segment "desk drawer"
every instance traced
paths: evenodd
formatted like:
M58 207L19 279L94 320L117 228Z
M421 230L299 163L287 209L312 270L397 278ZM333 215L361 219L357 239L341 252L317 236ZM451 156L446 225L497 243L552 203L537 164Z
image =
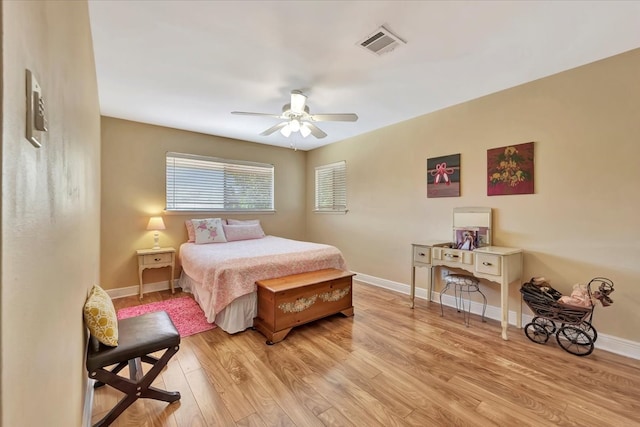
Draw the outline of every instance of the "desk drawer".
M474 252L465 250L461 250L446 248L434 247L432 251L432 255L434 259L439 260L445 261L452 264L458 263L472 265L474 264Z
M431 264L431 248L429 247L415 246L413 250L413 261L418 263Z
M161 264L171 263L172 257L172 253L159 253L161 254L156 254L144 255L144 259L143 261L144 265L148 265Z
M477 253L476 256L476 261L475 270L480 273L483 273L497 276L501 275L501 258L499 255L487 254L481 254Z

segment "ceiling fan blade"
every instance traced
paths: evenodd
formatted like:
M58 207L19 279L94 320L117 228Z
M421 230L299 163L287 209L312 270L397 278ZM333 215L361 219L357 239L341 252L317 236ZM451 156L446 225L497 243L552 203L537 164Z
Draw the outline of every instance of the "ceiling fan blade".
M290 109L292 113L298 114L302 114L305 110L305 106L307 97L301 91L297 90L291 91L291 96Z
M280 114L259 113L252 112L248 112L232 111L231 114L240 115L260 116L270 117L277 118L282 118Z
M327 135L326 133L313 124L305 121L304 125L310 130L312 135L317 138L320 139L326 137Z
M358 115L351 113L345 113L343 114L314 114L310 116L312 121L341 121L354 122L358 120Z
M273 133L285 127L288 123L289 122L281 122L260 133L260 135L265 136L271 135Z

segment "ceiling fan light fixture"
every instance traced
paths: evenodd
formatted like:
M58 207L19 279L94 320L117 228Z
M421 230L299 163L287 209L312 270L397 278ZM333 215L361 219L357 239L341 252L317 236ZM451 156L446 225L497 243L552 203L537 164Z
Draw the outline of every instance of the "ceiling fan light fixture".
M288 124L282 128L281 129L280 131L281 133L284 137L288 137L291 135L292 131L290 124Z
M307 123L302 123L301 127L300 128L300 132L303 137L304 138L308 137L311 133L311 129L309 127Z
M289 123L289 126L292 132L296 132L300 130L301 126L300 122L299 120L294 118L295 119L291 119Z

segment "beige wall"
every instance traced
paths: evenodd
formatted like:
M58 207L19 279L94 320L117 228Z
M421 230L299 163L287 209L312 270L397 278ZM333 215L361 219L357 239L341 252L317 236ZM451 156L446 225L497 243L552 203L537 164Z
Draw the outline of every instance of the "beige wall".
M86 2L2 1L3 50L2 189L1 364L2 426L81 426L86 378L84 366L85 338L82 309L88 290L99 278L100 162L100 121L95 70ZM35 73L42 87L48 113L49 131L42 136L42 148L36 149L25 138L25 68Z
M585 66L312 151L307 156L307 238L335 245L342 249L351 270L404 284L410 283L410 243L432 239L450 239L452 208L459 206L486 206L494 208L494 244L524 248L524 276L544 275L560 290L568 294L573 283L583 283L596 276L610 277L615 283L614 305L608 309L597 308L594 319L597 331L640 343L640 241L638 184L640 179L640 49ZM535 141L535 195L486 196L486 149ZM347 161L347 192L349 213L345 215L313 214L313 167L340 160ZM461 198L426 198L426 158L461 153ZM489 286L492 304L498 307L497 286ZM419 269L418 281L422 287L427 281L424 269Z
M102 117L102 166L101 283L107 290L138 285L136 249L153 247L152 232L144 230L150 216L162 215L167 229L160 232L160 246L171 246L177 249L187 238L184 220L190 218L219 216L242 219L259 218L266 233L296 239L303 239L305 235L304 216L305 184L305 152L161 127L107 117ZM162 214L165 207L165 154L169 151L205 155L229 159L263 162L275 165L275 214L232 214L180 215ZM144 283L167 281L168 271L158 270L145 270Z

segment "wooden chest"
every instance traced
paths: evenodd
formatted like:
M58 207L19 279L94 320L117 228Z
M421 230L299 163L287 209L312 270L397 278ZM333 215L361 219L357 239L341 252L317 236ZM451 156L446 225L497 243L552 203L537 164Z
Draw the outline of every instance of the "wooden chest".
M267 344L272 344L283 340L293 327L307 323L339 312L346 316L353 316L352 295L352 281L353 273L335 269L326 269L256 282L258 297L258 315L254 320L254 327L267 337Z

